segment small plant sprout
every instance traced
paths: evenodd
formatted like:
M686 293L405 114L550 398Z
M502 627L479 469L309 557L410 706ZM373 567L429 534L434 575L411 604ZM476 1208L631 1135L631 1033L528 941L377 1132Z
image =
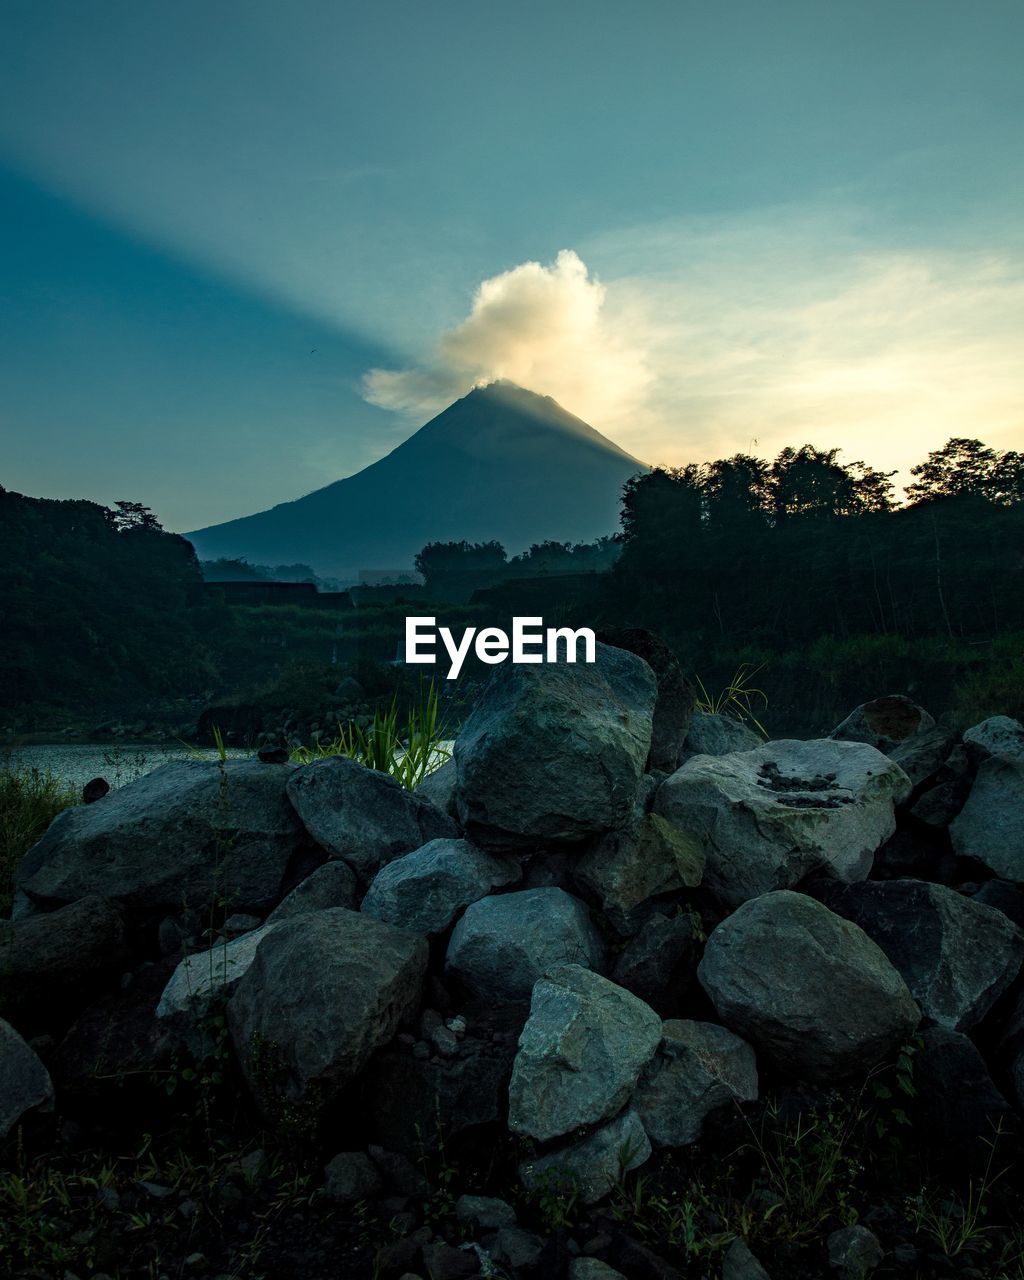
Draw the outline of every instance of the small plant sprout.
M768 707L768 698L764 691L752 684L753 679L763 670L763 664L754 667L744 661L738 668L726 686L716 695L712 696L699 676L694 676L699 692L695 705L696 710L709 714L727 715L743 723L752 725L763 737L768 738L768 733L755 713L756 706L762 712Z

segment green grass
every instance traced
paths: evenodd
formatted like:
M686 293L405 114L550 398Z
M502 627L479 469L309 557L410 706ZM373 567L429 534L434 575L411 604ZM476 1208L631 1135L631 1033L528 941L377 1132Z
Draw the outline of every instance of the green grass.
M410 706L404 724L400 719L396 695L386 710L376 709L369 726L363 727L354 722L339 727L338 737L294 748L291 753L292 760L301 764L332 757L344 756L395 778L406 789L412 790L431 772L447 760L451 754L443 744L450 736L449 728L441 718L436 687L432 680L429 685L420 690L419 699Z
M80 798L76 790L61 781L48 771L16 767L9 760L0 765L0 915L9 915L13 891L13 877L18 864L27 850L40 839L56 815L64 809L78 803Z

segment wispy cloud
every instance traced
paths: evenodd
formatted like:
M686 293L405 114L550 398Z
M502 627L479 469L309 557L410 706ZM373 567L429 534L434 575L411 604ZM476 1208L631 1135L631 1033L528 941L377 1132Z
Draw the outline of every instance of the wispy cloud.
M423 419L478 382L505 376L555 398L646 460L679 463L753 449L765 455L808 440L902 473L953 434L978 435L999 448L1019 447L1024 439L1024 365L1018 358L1024 329L1024 263L1008 251L882 248L877 235L860 234L855 211L789 209L715 225L670 223L593 239L578 253L563 250L551 267L530 261L481 283L465 320L439 338L432 356L418 368L370 371L363 383L369 401ZM600 281L587 269L597 263Z

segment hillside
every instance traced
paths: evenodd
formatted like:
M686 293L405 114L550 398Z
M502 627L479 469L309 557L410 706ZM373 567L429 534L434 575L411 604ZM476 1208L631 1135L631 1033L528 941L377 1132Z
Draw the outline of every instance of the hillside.
M410 568L416 553L429 541L498 539L513 554L540 540L587 541L616 531L621 485L645 466L553 400L504 381L475 389L438 415L387 456L354 475L266 511L187 534L202 559L243 557L265 563L302 561L322 574L353 577L362 569Z

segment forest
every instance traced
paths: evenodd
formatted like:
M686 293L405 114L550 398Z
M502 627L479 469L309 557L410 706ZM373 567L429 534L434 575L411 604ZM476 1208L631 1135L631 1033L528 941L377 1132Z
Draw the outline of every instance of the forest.
M843 708L880 693L904 691L951 719L979 717L990 705L1012 715L1024 712L1024 456L957 437L916 467L904 501L897 501L891 475L809 445L785 449L772 462L748 455L643 473L624 486L619 533L590 545L542 543L510 558L500 543L433 543L416 558L425 585L366 591L352 614L269 606L230 606L207 588L190 543L165 531L141 503L99 504L30 498L0 489L0 536L7 551L0 571L0 732L15 733L130 716L188 724L210 704L302 705L313 718L345 672L358 672L364 686L385 692L402 674L394 668L406 614L425 602L447 625L504 625L515 614L542 614L552 625L643 626L665 637L687 670L710 686L725 684L742 665L767 696L769 727L775 732L823 729ZM486 673L468 668L469 685Z

